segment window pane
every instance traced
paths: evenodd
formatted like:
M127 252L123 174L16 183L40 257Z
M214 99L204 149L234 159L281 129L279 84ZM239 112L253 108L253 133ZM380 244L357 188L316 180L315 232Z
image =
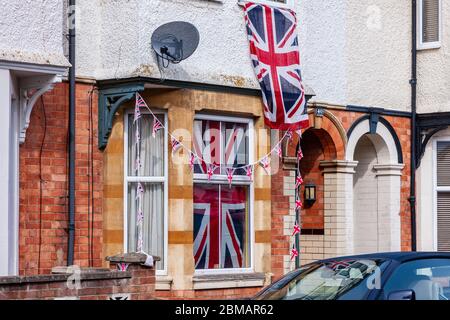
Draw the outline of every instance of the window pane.
M446 192L437 192L437 221L438 251L445 252L450 251L450 193Z
M218 165L221 163L221 155L220 151L221 139L221 127L220 122L215 121L201 120L195 120L194 123L194 152L207 163L213 164L214 163ZM203 174L207 174L207 168L205 163L198 159L194 168L194 173Z
M423 36L423 42L427 43L431 42L435 42L439 41L439 33L440 29L439 24L440 24L439 19L439 0L422 0L422 18L423 24L422 28Z
M437 145L437 186L450 186L450 142L438 142Z
M214 185L197 184L194 188L194 254L196 269L215 269L246 268L250 268L250 225L248 195L248 186L242 186Z
M165 135L163 129L158 131L154 139L152 135L153 127L153 116L148 114L143 114L139 124L140 144L136 143L137 139L136 134L136 125L134 122L134 116L130 114L128 122L129 127L128 134L128 176L134 176L159 177L164 176L164 151L165 145L164 141ZM137 164L136 161L138 154L139 156L141 165L138 171L136 171ZM164 124L164 115L157 115L158 119Z
M164 187L162 183L142 183L144 190L142 211L144 216L142 233L143 237L143 249L146 253L157 256L161 258L161 262L157 262L157 270L164 269ZM138 220L139 204L136 195L137 183L128 183L128 190L128 252L136 252L137 248L139 233Z
M425 259L405 263L398 267L387 282L384 288L384 299L388 299L390 293L403 290L414 290L417 300L446 300L450 299L450 260L446 259Z
M224 146L223 158L226 165L232 167L241 167L249 164L249 142L247 129L248 125L244 124L232 123L228 122L223 124L224 130L224 134L225 140L223 144ZM244 169L240 169L235 172L236 175L245 175L246 173ZM222 174L227 174L224 167Z
M248 124L243 124L231 122L222 122L203 120L198 120L194 122L194 151L207 163L232 167L241 167L249 164L249 151ZM200 174L206 174L207 168L205 164L198 160L193 172ZM244 169L235 171L235 175L245 175L246 173ZM221 174L226 175L226 169L224 166L221 173L217 170L214 174Z

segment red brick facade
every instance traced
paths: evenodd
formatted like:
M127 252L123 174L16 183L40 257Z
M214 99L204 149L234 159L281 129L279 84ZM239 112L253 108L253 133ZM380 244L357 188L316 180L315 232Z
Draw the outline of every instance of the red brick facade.
M33 109L25 143L20 148L20 184L19 269L21 275L42 274L49 273L52 267L66 264L67 254L68 224L68 159L67 155L68 137L68 83L62 83L43 96ZM76 220L75 243L75 264L84 267L92 266L97 267L102 265L104 258L102 252L102 154L97 147L97 95L91 84L77 84L76 135Z
M56 86L54 90L44 95L43 102L38 102L33 111L25 143L20 148L20 226L19 234L20 275L48 274L53 266L66 265L68 230L68 160L67 155L68 123L68 85L64 83ZM75 263L82 267L102 267L105 256L102 251L103 233L102 197L103 191L103 153L97 148L98 114L97 109L98 97L93 85L79 83L77 88L76 147L76 208ZM321 160L344 160L345 148L338 129L329 121L324 121L320 130L310 129L304 133L302 145L305 156L301 164L303 177L306 183L314 183L317 187L317 201L311 206L306 205L302 213L303 228L311 231L324 229L323 176L319 166ZM271 250L272 272L276 278L284 273L283 259L290 251L289 236L284 235L284 217L289 214L289 197L283 194L284 177L291 174L288 170L280 170L272 178L272 235ZM385 117L394 128L401 143L405 167L402 173L401 202L402 250L410 250L410 209L408 200L410 172L410 122L407 117ZM248 288L244 289L227 289L196 291L159 291L155 294L160 298L176 299L180 298L201 299L235 298L254 295L260 288ZM355 121L366 114L333 109L329 110L341 123L346 132ZM292 142L288 152L294 158L296 142Z

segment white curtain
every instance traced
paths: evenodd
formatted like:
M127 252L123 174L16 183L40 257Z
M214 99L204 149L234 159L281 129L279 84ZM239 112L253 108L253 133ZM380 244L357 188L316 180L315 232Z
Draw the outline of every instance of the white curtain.
M140 143L136 144L136 128L133 122L133 116L129 117L128 144L128 175L136 177L164 177L164 130L160 130L156 135L156 139L152 137L153 117L149 115L143 115L140 121L139 127L140 133ZM141 183L144 188L143 203L143 212L144 216L143 225L143 249L146 253L161 257L161 262L156 265L157 269L163 269L164 263L164 183ZM136 198L137 182L128 183L128 248L129 252L133 252L137 250L139 231L137 225L138 203ZM139 152L142 166L136 173L135 168L137 153ZM163 118L158 119L163 123Z

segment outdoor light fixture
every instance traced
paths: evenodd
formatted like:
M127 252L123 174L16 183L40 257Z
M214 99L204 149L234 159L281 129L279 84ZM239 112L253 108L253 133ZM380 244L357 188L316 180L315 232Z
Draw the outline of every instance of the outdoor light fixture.
M316 186L313 184L306 184L305 187L305 194L304 192L305 198L305 202L306 202L311 205L312 204L316 201Z

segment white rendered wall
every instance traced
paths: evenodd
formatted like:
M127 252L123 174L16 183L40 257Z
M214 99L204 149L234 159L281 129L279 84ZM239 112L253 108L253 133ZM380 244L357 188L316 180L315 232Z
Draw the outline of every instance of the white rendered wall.
M66 66L68 63L64 56L63 47L63 28L65 16L63 5L63 1L59 0L38 1L32 0L17 1L5 0L0 0L0 60L38 64L60 66Z

